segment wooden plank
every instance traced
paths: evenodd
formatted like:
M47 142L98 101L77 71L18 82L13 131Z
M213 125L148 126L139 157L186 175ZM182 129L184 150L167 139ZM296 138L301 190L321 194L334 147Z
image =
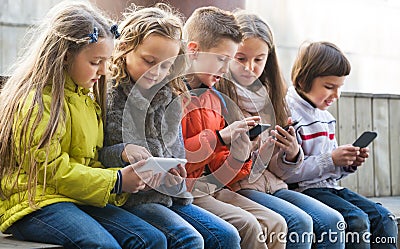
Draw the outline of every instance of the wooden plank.
M390 155L391 177L391 187L392 189L391 194L396 196L400 195L400 155L399 151L400 145L400 117L399 113L400 107L400 99L390 99L389 102L390 113L389 116L390 122L389 126L390 144Z
M363 133L364 131L368 131L372 130L372 104L371 98L361 98L355 97L356 122L356 133L357 137ZM370 157L362 166L358 168L358 193L367 197L374 196L374 168L373 161L374 154L370 153ZM374 152L373 151L373 143L369 146L370 152Z
M389 108L387 99L373 99L373 130L378 131L378 136L374 143L373 149L374 159L375 183L375 196L390 196L391 192L390 164L389 149L389 131L388 133L389 125Z
M339 136L338 142L339 146L346 144L351 144L354 140L356 136L355 133L355 119L356 115L355 114L355 97L341 97L338 106L338 114L340 122L338 126ZM343 178L340 182L341 186L346 187L358 193L357 174L359 173L355 173Z

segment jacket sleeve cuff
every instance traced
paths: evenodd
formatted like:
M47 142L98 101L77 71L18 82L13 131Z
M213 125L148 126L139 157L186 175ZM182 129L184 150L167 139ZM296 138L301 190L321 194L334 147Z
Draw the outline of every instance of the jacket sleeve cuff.
M115 183L114 187L111 192L113 194L121 194L122 192L122 175L121 170L118 170L117 173L117 179Z
M216 134L219 141L222 145L226 146L226 145L220 134L219 130L216 130Z
M299 151L296 157L296 161L295 162L289 161L286 159L286 153L283 153L282 156L282 162L285 164L290 165L294 165L292 166L298 165L302 162L304 158L304 154L301 148L299 148Z
M350 173L354 173L357 169L357 167L355 166L344 166L343 169L344 171Z
M324 153L319 156L317 162L316 160L317 165L323 166L321 167L325 169L328 171L334 171L336 167L334 164L331 153Z
M123 161L121 156L124 149L125 149L126 143L121 143L110 146L104 147L99 151L99 159L104 166L108 168L111 167L123 167L129 164Z

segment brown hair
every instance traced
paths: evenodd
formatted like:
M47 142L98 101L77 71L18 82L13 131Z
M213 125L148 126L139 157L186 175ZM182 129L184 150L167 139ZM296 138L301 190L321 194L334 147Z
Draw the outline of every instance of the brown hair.
M304 43L300 48L296 59L292 68L291 76L293 84L296 89L308 93L311 89L313 80L318 77L325 76L336 76L340 77L349 75L351 68L350 63L342 51L333 43L321 41L323 42Z
M196 9L188 19L184 25L185 35L185 39L188 41L194 41L199 43L200 47L204 49L208 49L214 47L219 43L221 39L229 39L239 44L242 40L242 35L240 31L236 20L232 13L212 6L207 7L203 7Z

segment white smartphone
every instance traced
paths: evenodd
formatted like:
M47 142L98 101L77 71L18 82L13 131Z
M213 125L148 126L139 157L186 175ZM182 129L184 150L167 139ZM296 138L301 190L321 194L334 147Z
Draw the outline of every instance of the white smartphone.
M155 157L151 157L146 160L146 164L141 167L135 169L139 172L144 172L142 171L152 170L154 174L161 173L164 175L166 173L171 169L177 167L178 163L179 164L185 165L187 163L187 159L175 158L169 158Z

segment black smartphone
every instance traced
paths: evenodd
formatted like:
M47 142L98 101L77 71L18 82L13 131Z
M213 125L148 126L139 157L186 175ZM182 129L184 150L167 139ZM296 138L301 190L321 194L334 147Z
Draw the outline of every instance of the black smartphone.
M248 133L250 140L253 140L264 131L271 127L271 125L269 124L258 124L252 128L248 131Z
M298 124L301 120L303 118L300 118L296 120L293 120L290 124L286 125L283 127L282 128L287 131L288 131L288 130L290 126L294 126Z
M362 148L366 147L377 137L377 133L372 131L365 131L359 136L353 144L353 146L359 147Z
M300 119L294 120L289 124L282 127L285 131L288 131L290 126L294 126L298 124L301 120L303 118L298 118ZM278 133L282 136L284 135L279 132Z

